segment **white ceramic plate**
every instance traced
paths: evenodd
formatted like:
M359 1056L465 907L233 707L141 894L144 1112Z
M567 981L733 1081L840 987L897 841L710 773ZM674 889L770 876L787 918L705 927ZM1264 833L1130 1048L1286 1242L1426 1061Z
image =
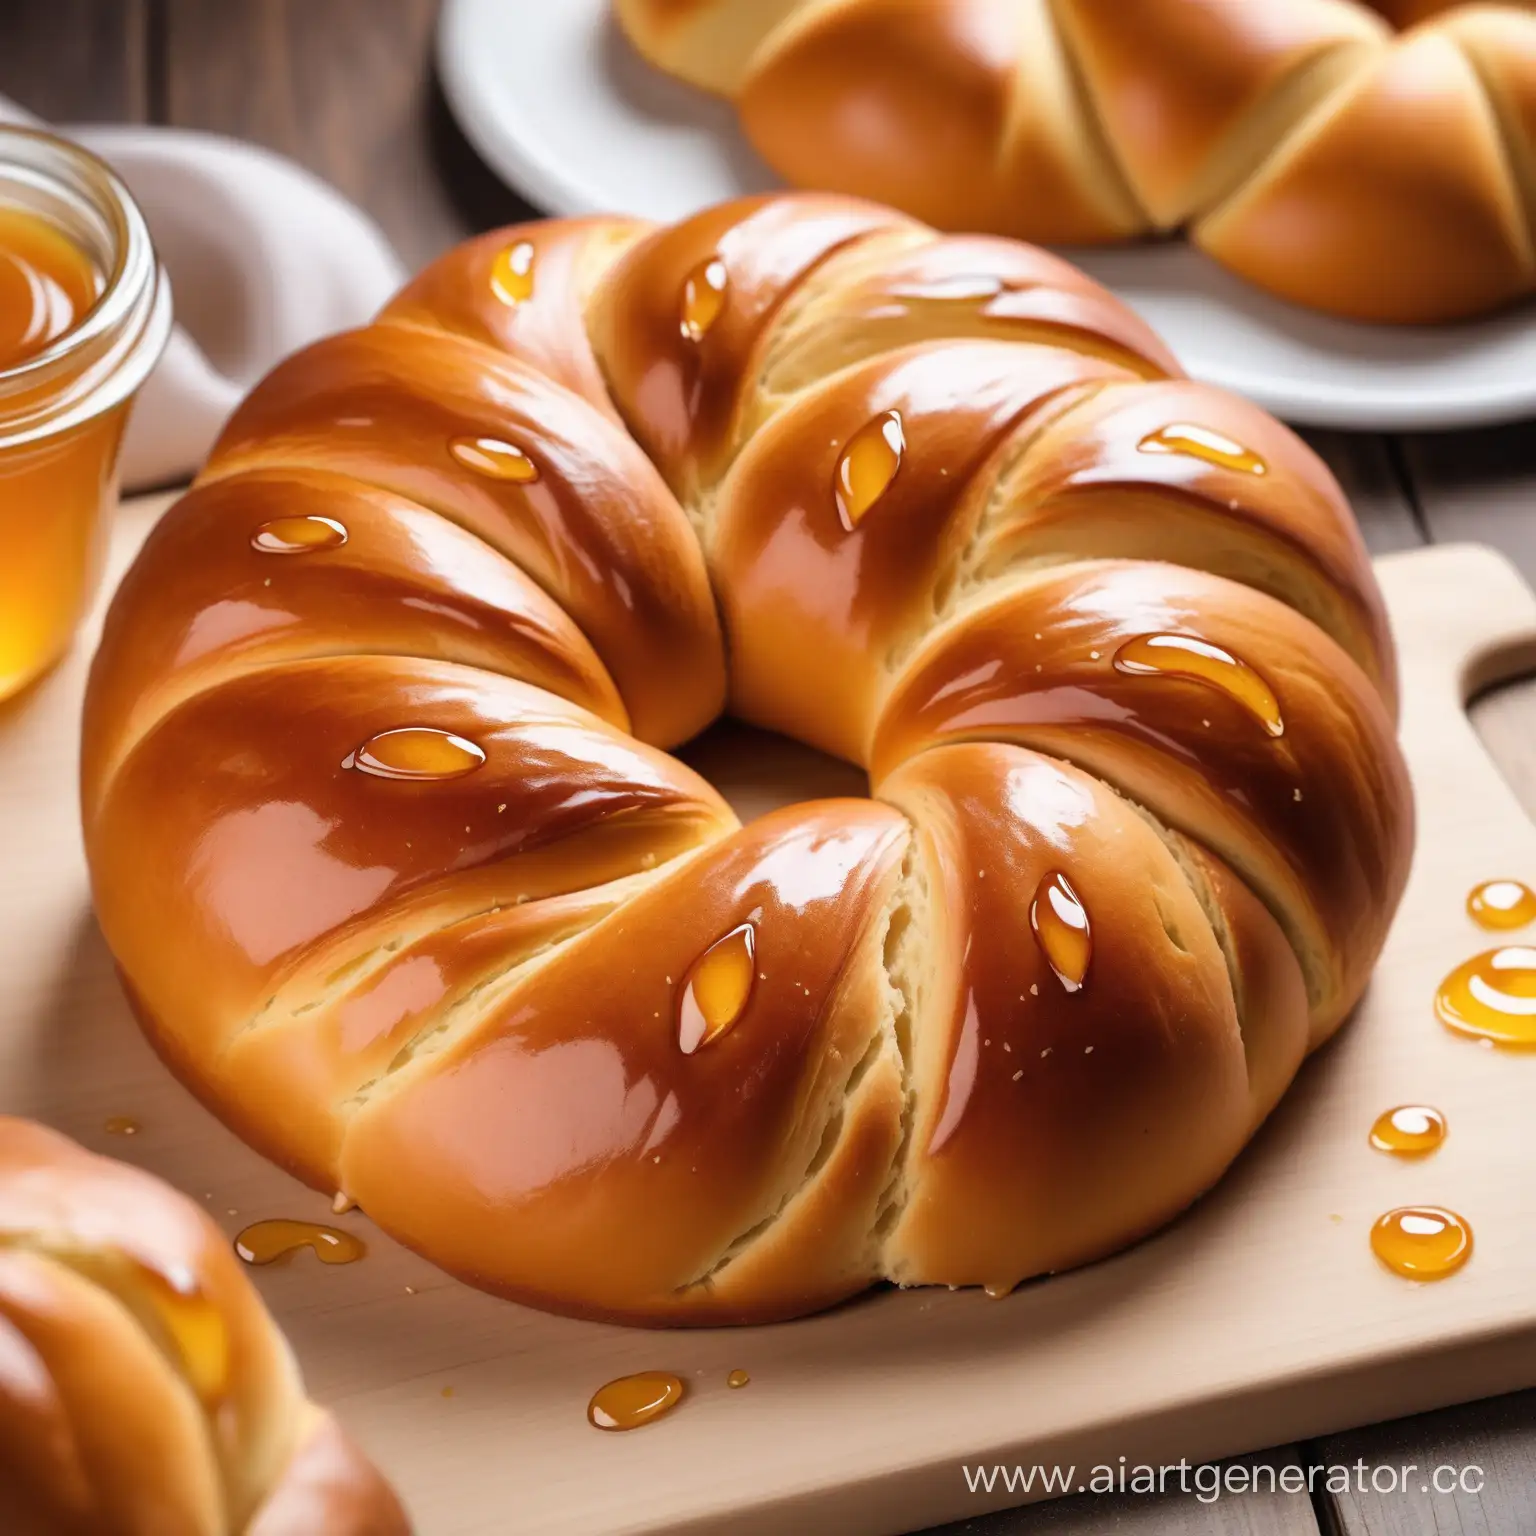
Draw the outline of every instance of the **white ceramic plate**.
M440 19L439 62L444 88L464 131L489 164L534 202L556 214L618 211L668 221L725 198L771 188L776 180L743 140L728 106L660 75L636 57L608 15L608 0L447 0ZM1536 413L1536 304L1478 323L1431 329L1364 327L1341 322L1275 301L1229 275L1185 244L1067 252L1139 310L1170 344L1193 375L1242 393L1294 423L1375 430L1450 429L1508 421Z

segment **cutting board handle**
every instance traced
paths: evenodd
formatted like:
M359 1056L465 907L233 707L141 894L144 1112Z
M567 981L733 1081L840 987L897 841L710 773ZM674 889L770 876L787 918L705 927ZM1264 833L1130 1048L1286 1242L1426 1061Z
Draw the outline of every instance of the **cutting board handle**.
M1403 696L1420 704L1453 702L1461 711L1473 696L1490 686L1536 668L1536 595L1510 561L1494 549L1474 543L1432 546L1382 557L1374 563L1394 614L1411 616L1413 623L1399 626L1396 638L1404 676Z
M1467 703L1492 685L1536 670L1536 594L1505 556L1481 544L1433 546L1383 557L1374 563L1393 618L1401 670L1402 718L1399 730L1414 766L1414 786L1423 846L1427 827L1454 842L1454 830L1476 805L1521 824L1530 818L1467 716Z

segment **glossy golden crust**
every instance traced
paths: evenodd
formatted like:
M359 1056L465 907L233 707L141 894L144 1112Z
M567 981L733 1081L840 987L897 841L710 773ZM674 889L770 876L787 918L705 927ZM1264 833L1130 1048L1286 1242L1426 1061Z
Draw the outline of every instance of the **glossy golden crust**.
M1374 60L1316 112L1227 203L1194 226L1193 237L1204 250L1270 291L1361 319L1405 323L1455 320L1526 296L1536 281L1531 225L1503 145L1500 126L1471 61L1447 31L1420 31Z
M151 534L147 555L125 580L123 601L109 621L85 723L86 757L98 773L109 773L134 738L137 723L154 721L208 680L276 664L370 651L454 662L526 681L580 705L623 730L630 722L615 685L581 632L559 606L519 570L465 530L409 501L330 470L253 470L202 486L184 498ZM327 519L346 529L346 543L318 561L304 554L274 557L255 547L259 529L292 518ZM127 612L139 613L131 646L115 641L116 626ZM111 742L98 736L98 722L114 721L120 736ZM95 802L94 785L85 785L86 802Z
M1070 244L1122 238L1138 230L1142 217L1087 117L1044 0L970 0L964 4L921 6L906 0L865 0L804 8L756 52L736 100L749 138L788 182L889 201L938 226Z
M933 232L904 228L863 241L833 256L805 279L777 321L757 384L768 408L844 367L899 348L933 340L977 339L1055 345L1114 364L1142 377L1179 376L1182 370L1168 349L1141 319L1071 264L1036 247L984 236L935 236Z
M1492 108L1515 181L1523 200L1529 225L1536 226L1536 15L1526 16L1504 5L1480 4L1462 7L1446 19L1444 29L1471 61ZM1536 11L1536 0L1528 8Z
M866 801L808 803L754 822L660 881L551 958L362 1106L343 1147L342 1176L349 1193L405 1240L476 1283L551 1305L579 1296L586 1311L659 1320L676 1311L694 1322L737 1321L818 1307L865 1287L879 1274L868 1233L900 1139L899 1058L869 991L883 915L908 837L902 817ZM686 1056L678 1048L678 1009L690 966L708 947L743 923L755 931L751 986L739 1017L720 1037ZM787 1242L797 1251L791 1272L761 1294L758 1247ZM814 1166L822 1208L795 1241L776 1229L800 1222L796 1201ZM410 1144L421 1178L402 1176L396 1150ZM859 1149L849 1165L835 1156L845 1138Z
M374 326L290 359L236 416L207 473L152 537L112 608L88 693L83 777L86 840L101 923L149 1036L170 1066L241 1135L312 1184L354 1198L385 1230L476 1285L566 1312L637 1322L707 1324L783 1318L837 1302L880 1278L1005 1286L1134 1240L1208 1188L1361 992L1396 902L1412 844L1411 801L1392 733L1395 671L1379 593L1341 493L1311 450L1255 408L1183 378L1157 338L1099 287L1051 256L993 238L949 238L888 210L837 197L748 198L653 232L601 221L503 230L429 268ZM733 712L869 767L877 799L800 805L742 826L711 786L656 748L718 708L727 684Z
M1230 190L1277 134L1306 113L1368 45L1380 45L1388 29L1351 0L1288 0L1285 5L1232 4L1230 0L1149 0L1131 7L1114 0L1065 0L1059 11L1094 112L1116 150L1141 203L1159 228L1175 228Z
M547 220L496 230L468 241L415 277L384 307L379 319L452 332L491 345L525 362L611 416L614 409L581 322L591 293L609 267L652 228L642 221L612 218Z
M772 320L791 292L834 253L881 233L919 230L892 210L848 199L812 196L788 202L774 197L742 199L722 204L658 231L630 249L596 294L588 315L592 343L608 386L630 431L679 495L691 506L724 473L748 423L753 383ZM685 330L686 291L712 262L719 262L724 284L717 311L696 337Z
M315 1182L334 1185L334 1167L303 1155L312 1134L298 1110L275 1126L258 1118L242 1072L249 1049L230 1050L240 1033L260 1025L269 998L280 1009L289 973L301 968L309 1002L326 977L383 961L395 946L492 909L535 904L656 868L734 823L720 799L687 769L543 691L468 668L401 657L355 655L265 666L205 688L161 719L124 760L90 833L98 904L114 917L111 941L148 1019L176 1021L151 1037L171 1065L250 1139ZM424 722L478 745L487 759L475 773L445 782L393 782L344 765L378 733ZM157 858L143 868L132 827L154 825ZM168 803L165 783L182 787Z
M687 738L717 713L724 691L724 671L711 596L699 550L677 505L631 440L579 398L528 367L456 335L416 328L404 339L394 326L380 325L326 339L280 364L248 397L225 428L200 478L201 484L252 468L314 468L331 470L410 499L462 526L505 555L548 591L586 634L618 683L637 735L666 746ZM462 461L454 445L506 444L530 460L537 477L529 480L503 478Z
M1411 798L1389 717L1366 677L1311 625L1280 603L1201 572L1152 564L1090 561L1050 570L938 630L897 679L881 712L869 758L876 782L933 743L960 740L1014 741L1083 766L1170 826L1206 844L1242 874L1286 927L1308 978L1314 1017L1312 1044L1326 1037L1358 998L1404 883L1411 844ZM1170 670L1150 671L1128 648L1148 636L1185 638L1228 659L1204 676L1188 675L1185 648L1165 648Z
M323 1528L340 1536L404 1536L410 1527L391 1490L328 1416L307 1403L290 1354L218 1229L191 1203L143 1173L88 1153L30 1122L0 1118L0 1467L0 1519L17 1536L154 1536L170 1531L212 1535L310 1536L321 1527L306 1517L323 1506L328 1516Z
M1163 560L1226 576L1281 599L1328 633L1372 679L1395 715L1397 685L1395 655L1386 615L1359 529L1334 477L1310 447L1291 430L1248 401L1181 380L1129 384L1114 382L1076 401L1054 418L1008 463L994 488L983 544L973 553L973 567L980 577L1026 564L1101 555Z
M1070 392L1118 375L1114 368L1060 349L980 342L929 345L888 354L813 386L755 437L719 493L713 555L732 660L731 708L740 718L862 762L890 658L929 626L940 587L953 581L982 514L988 470L1012 431L1027 435ZM897 476L869 513L848 529L828 488L835 483L839 461L855 433L892 411L899 413L905 446Z
M1277 594L1337 636L1371 674L1391 706L1396 678L1384 613L1354 521L1324 466L1292 433L1250 405L1188 382L1130 383L1118 369L1056 349L983 343L935 344L888 354L808 388L755 437L718 493L712 554L732 658L731 709L743 718L862 763L892 669L934 621L1016 570L1103 554L1181 561ZM906 448L897 478L855 528L846 528L827 489L844 446L864 424L892 409L900 411ZM1183 451L1150 451L1170 423L1254 454L1259 474Z
M780 0L615 0L617 21L652 64L734 99L752 144L789 184L882 199L938 226L1062 243L1116 240L1185 227L1208 253L1249 280L1300 304L1367 321L1427 323L1464 318L1528 296L1536 289L1536 202L1531 176L1536 140L1531 114L1508 106L1536 93L1536 17L1530 4L1472 5L1445 0L1137 0Z
M1009 1288L1026 1278L1087 1262L1160 1225L1213 1184L1254 1127L1242 1034L1224 957L1193 889L1163 841L1131 807L1089 776L1020 748L979 744L924 752L881 783L878 792L904 809L917 826L933 931L926 994L912 1021L912 1071L917 1090L902 1212L886 1241L887 1271L896 1279ZM1054 972L1041 945L997 942L1054 876L1064 876L1091 917L1093 1010ZM1288 999L1296 1024L1303 1018L1299 988ZM1291 1071L1302 1055L1298 1030L1289 1053Z

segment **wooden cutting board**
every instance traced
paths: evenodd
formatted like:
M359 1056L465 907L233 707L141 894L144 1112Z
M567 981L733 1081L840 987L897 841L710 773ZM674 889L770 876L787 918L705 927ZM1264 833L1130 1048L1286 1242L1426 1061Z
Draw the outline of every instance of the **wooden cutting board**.
M371 1256L352 1267L321 1268L308 1253L254 1277L294 1344L316 1397L334 1406L401 1488L424 1536L519 1533L893 1533L1019 1501L1018 1494L971 1495L961 1465L1023 1462L1072 1464L1198 1461L1536 1384L1536 1056L1479 1048L1435 1023L1431 996L1447 970L1499 941L1466 918L1463 899L1478 880L1511 875L1536 885L1536 834L1469 725L1462 705L1476 687L1536 665L1536 599L1499 555L1467 545L1388 556L1378 567L1402 651L1405 701L1403 733L1418 795L1419 845L1413 876L1371 991L1354 1022L1318 1057L1226 1181L1176 1226L1120 1257L994 1301L973 1292L879 1292L828 1315L770 1329L639 1332L548 1317L465 1289L376 1233L359 1212L339 1220L369 1238ZM330 1220L328 1203L249 1152L166 1074L133 1026L89 906L75 811L76 718L91 636L56 674L0 714L0 1109L41 1118L87 1144L150 1169L200 1199L232 1235L249 1220L278 1215ZM1464 1271L1437 1285L1413 1285L1385 1272L1368 1251L1367 1230L1380 1212L1405 1203L1447 1204L1472 1222L1477 1250ZM852 770L718 733L693 755L749 811L762 808L764 761L791 797L858 790ZM588 1395L606 1379L645 1368L684 1375L690 1396L671 1417L630 1435L599 1434L584 1422ZM1383 1108L1426 1101L1446 1112L1451 1134L1438 1155L1410 1164L1370 1151L1366 1131ZM120 572L163 502L124 508L112 558ZM132 1139L105 1132L117 1114L143 1123ZM731 1368L750 1371L748 1388L727 1389Z

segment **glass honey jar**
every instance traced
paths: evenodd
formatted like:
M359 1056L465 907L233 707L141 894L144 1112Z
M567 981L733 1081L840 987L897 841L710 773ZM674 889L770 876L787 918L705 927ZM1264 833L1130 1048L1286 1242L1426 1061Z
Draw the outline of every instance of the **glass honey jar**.
M50 134L0 127L0 701L18 692L61 658L95 592L117 489L118 455L132 402L165 345L171 323L169 290L142 215L115 173L88 152Z

